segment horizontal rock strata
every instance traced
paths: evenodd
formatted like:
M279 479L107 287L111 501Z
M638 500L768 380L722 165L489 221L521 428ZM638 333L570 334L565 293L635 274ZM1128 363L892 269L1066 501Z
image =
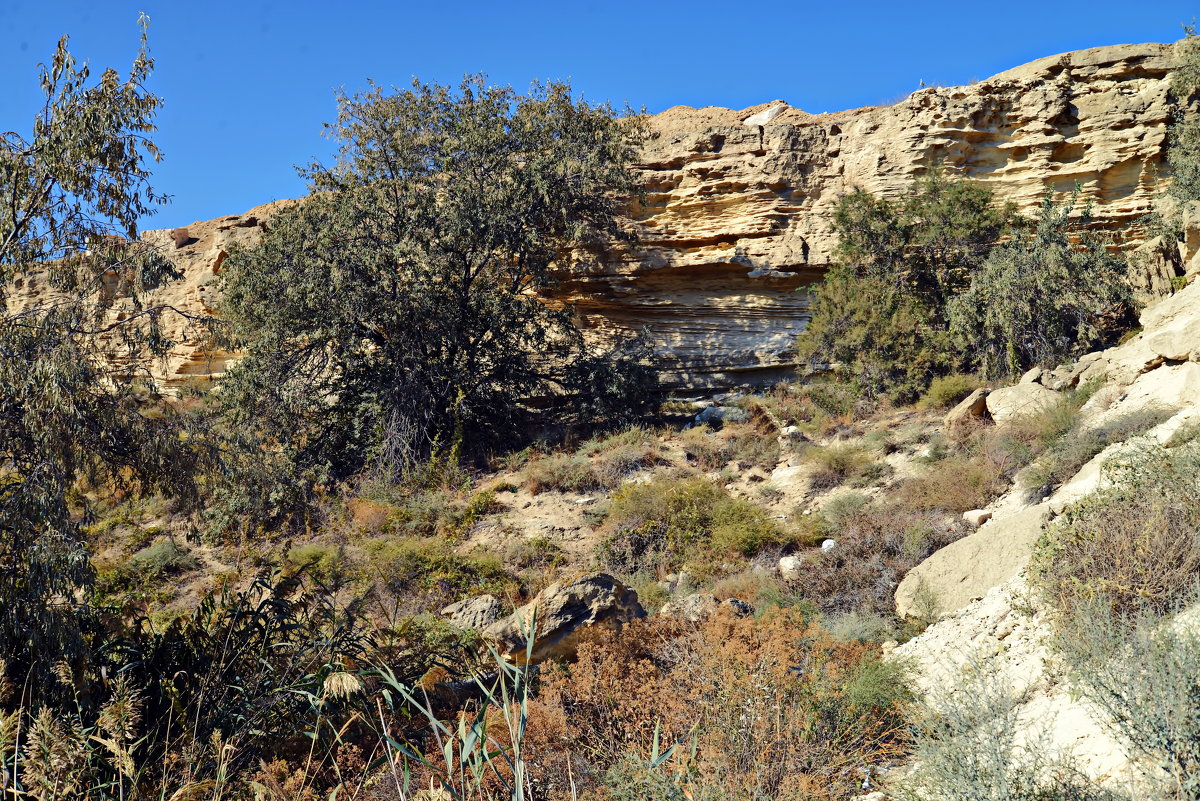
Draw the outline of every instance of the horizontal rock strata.
M967 87L924 88L894 105L812 116L781 101L741 110L675 107L649 119L651 134L640 164L646 195L630 208L638 243L564 268L555 298L575 305L581 322L603 337L646 330L675 386L709 388L773 379L791 369L790 345L808 320L808 293L795 291L817 280L833 257L832 213L839 198L854 186L889 197L902 197L911 181L941 163L949 172L989 182L1000 196L1032 210L1048 190L1062 193L1080 184L1083 202L1091 203L1096 224L1129 241L1142 236L1140 222L1160 188L1168 115L1167 74L1172 62L1170 45L1146 44L1098 48L1045 58ZM231 242L251 239L272 210L269 205L238 216L147 234L178 264L185 278L162 289L161 297L192 313L211 308L210 284ZM219 375L229 354L217 352L179 331L178 345L164 369L171 382Z

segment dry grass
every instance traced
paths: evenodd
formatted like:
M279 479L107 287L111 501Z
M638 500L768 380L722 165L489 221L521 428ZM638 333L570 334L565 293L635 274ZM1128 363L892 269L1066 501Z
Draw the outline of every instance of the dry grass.
M687 458L701 471L708 472L721 469L728 463L732 456L728 440L720 436L706 424L683 431L679 437L679 441Z
M943 512L954 516L971 509L983 508L1006 490L1009 484L1004 463L990 458L988 453L974 458L962 455L955 455L933 463L927 467L921 475L904 481L897 487L891 497L899 507L917 512Z
M856 613L894 617L894 592L904 575L936 550L961 537L963 533L962 521L947 521L941 514L919 511L885 502L875 502L842 510L834 522L822 517L821 534L835 540L838 544L832 551L815 553L802 565L802 575L795 586L824 613L835 614Z
M641 470L667 463L657 434L646 429L635 427L619 433L585 442L573 454L554 454L528 460L524 469L522 485L533 494L549 491L582 493L615 488L627 477Z
M804 458L814 466L810 476L810 486L816 490L828 490L844 484L852 486L867 486L880 481L888 475L889 469L886 464L878 461L862 446L850 444L834 444L828 446L811 448L805 451Z
M1170 449L1149 445L1121 457L1106 467L1104 487L1076 504L1043 535L1032 562L1035 582L1058 609L1067 612L1079 605L1102 599L1116 612L1126 614L1148 609L1163 613L1193 588L1200 566L1200 448L1194 443Z

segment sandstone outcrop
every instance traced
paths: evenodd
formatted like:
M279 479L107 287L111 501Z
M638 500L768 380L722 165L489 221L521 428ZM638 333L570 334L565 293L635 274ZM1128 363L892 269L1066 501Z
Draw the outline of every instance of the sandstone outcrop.
M613 627L646 616L635 592L608 574L599 573L553 584L541 591L533 601L483 630L484 639L493 642L504 657L520 664L572 657L584 632L598 626ZM532 652L527 654L527 636L532 628L534 635Z
M985 402L990 417L999 424L1019 417L1038 414L1054 406L1061 397L1059 393L1035 383L1019 383L1013 386L994 390L987 395Z
M1080 183L1080 203L1091 203L1095 224L1131 244L1144 235L1139 221L1162 188L1168 115L1167 75L1172 63L1171 45L1145 44L1096 48L1045 58L968 86L924 88L892 105L813 115L780 101L744 109L674 107L648 119L651 132L641 162L646 197L629 209L639 243L563 265L555 298L573 304L582 323L600 337L646 330L675 385L708 388L777 377L793 369L789 347L808 319L808 295L796 290L818 279L834 257L831 215L840 196L856 186L887 197L901 197L912 180L940 163L951 173L986 181L1002 197L1029 211L1048 191L1065 192ZM161 299L193 314L212 309L211 282L231 244L253 239L276 206L271 204L240 215L147 234L185 275L162 289ZM162 368L167 381L177 383L220 374L229 355L190 335L180 323L176 348ZM1200 270L1199 232L1184 245L1184 261ZM1160 292L1170 276L1158 276L1155 284Z
M1143 235L1139 222L1160 190L1169 109L1166 78L1171 62L1171 45L1147 44L1097 48L1044 58L966 87L925 88L892 105L813 115L778 101L742 110L676 107L651 118L652 137L644 153L645 201L634 208L640 246L567 272L561 292L596 329L633 331L647 326L660 352L670 357L679 384L718 385L742 378L767 378L790 366L788 347L807 319L807 295L793 290L815 280L833 259L832 212L840 196L855 186L888 197L900 197L912 180L940 163L951 173L986 181L1001 196L1030 211L1048 191L1068 192L1079 182L1082 202L1092 203L1095 224L1132 243Z
M897 613L902 616L934 617L954 611L983 596L992 588L1016 576L1025 566L1048 516L1048 507L1035 506L1003 519L993 519L983 524L978 530L938 551L906 574L896 591L895 598Z

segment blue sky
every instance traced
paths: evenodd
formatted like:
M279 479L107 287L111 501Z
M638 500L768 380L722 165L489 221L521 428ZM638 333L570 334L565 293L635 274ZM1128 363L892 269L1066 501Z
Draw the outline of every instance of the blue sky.
M456 82L465 72L486 72L494 81L524 87L533 78L567 78L591 100L607 99L656 112L676 104L743 107L779 98L814 113L894 100L919 87L919 81L952 85L980 79L1038 57L1074 49L1127 42L1173 41L1196 15L1196 5L1170 1L1008 2L917 0L910 2L729 2L625 2L364 2L341 4L301 1L185 2L181 0L0 0L0 70L6 90L0 97L0 130L27 131L38 101L36 65L49 57L59 36L70 33L72 53L96 67L127 67L136 47L138 11L151 16L151 47L158 64L150 88L165 98L157 139L166 156L156 171L156 187L175 199L144 226L169 227L241 211L263 202L305 193L292 165L327 156L332 145L321 136L321 123L335 116L334 90L359 90L369 77L383 84L406 85L413 75L427 81Z

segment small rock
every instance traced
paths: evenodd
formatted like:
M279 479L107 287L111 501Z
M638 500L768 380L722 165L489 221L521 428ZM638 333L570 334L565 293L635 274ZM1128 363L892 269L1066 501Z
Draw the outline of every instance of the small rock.
M612 628L646 615L635 591L608 574L596 573L553 584L541 591L530 603L487 627L483 634L484 638L496 644L506 658L518 663L524 663L527 655L526 634L534 624L536 615L535 639L530 662L536 664L549 659L573 658L578 642L586 630L599 626Z
M175 248L180 249L195 241L190 235L188 227L175 228L170 232L170 236Z
M833 551L838 548L838 542L833 539L826 539L820 545L822 552L828 553Z
M714 595L703 593L696 593L679 599L670 601L662 607L659 614L693 623L698 623L705 619L718 608L719 603Z
M767 481L769 477L763 469L755 467L746 474L747 481L754 483L759 483Z
M1033 367L1021 376L1019 383L1024 384L1039 383L1045 373L1044 369L1041 367Z
M778 568L781 578L785 581L796 581L801 577L803 561L800 557L792 555L781 557L778 563Z
M985 388L977 388L962 401L947 413L943 421L943 429L948 435L952 435L973 421L987 416L988 412L987 399L990 391Z
M732 610L734 615L740 617L745 617L752 616L755 612L755 607L749 603L736 598L728 598L722 605Z
M993 513L989 510L979 509L975 509L962 513L963 520L974 527L978 527L992 518Z

